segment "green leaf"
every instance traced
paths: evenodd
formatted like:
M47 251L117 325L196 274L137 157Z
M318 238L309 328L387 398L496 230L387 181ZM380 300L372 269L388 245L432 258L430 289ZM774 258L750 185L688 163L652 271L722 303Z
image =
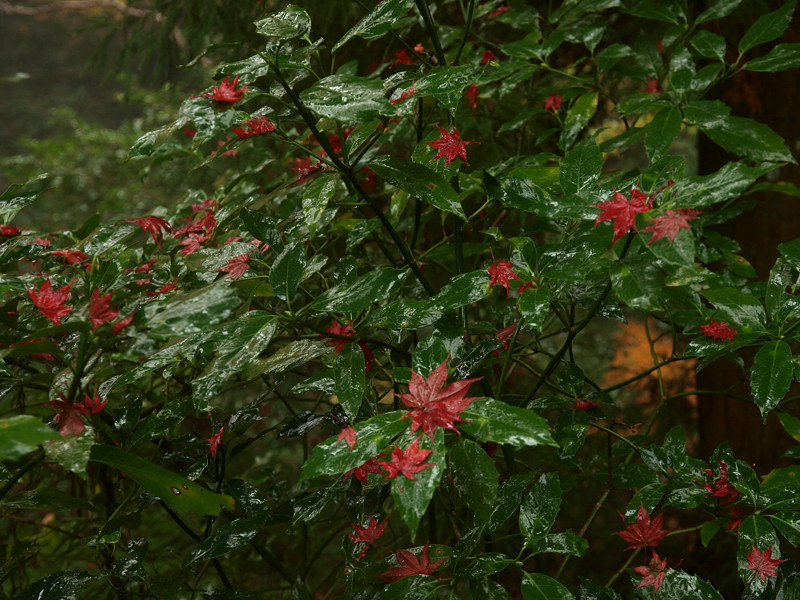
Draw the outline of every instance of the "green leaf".
M414 3L414 0L384 0L366 15L341 38L332 48L332 52L336 52L346 43L354 37L359 36L365 39L377 39L392 29L400 18L406 15Z
M28 586L24 591L14 597L14 600L79 600L88 596L83 591L97 578L87 573L73 570L64 570L56 573L52 573Z
M772 546L771 558L778 560L781 556L780 545L776 532L768 520L760 516L752 515L744 518L738 532L737 547L738 570L740 577L747 587L757 592L764 589L765 585L754 571L748 568L747 553L751 552L753 545L762 552Z
M376 268L360 278L354 283L346 282L329 289L318 297L312 304L313 309L320 312L339 313L356 313L368 308L373 304L392 295L403 282L408 273L408 269Z
M748 118L729 116L719 125L711 127L698 125L701 130L713 141L727 151L742 156L755 160L797 163L781 137L768 126Z
M494 461L481 446L470 440L462 437L449 447L448 454L449 467L452 474L453 485L474 516L476 524L488 522L497 493L498 485L498 474Z
M532 481L533 475L529 473L525 473L511 476L503 482L498 491L497 497L488 521L485 527L490 534L500 528L513 514L521 505L522 495L525 489Z
M706 30L701 30L692 38L691 43L694 48L705 58L714 58L724 62L725 57L726 45L725 39L721 36Z
M723 600L723 596L709 583L699 578L695 575L691 575L683 571L672 569L668 569L663 583L659 588L657 598L659 600L686 600L690 598L693 600Z
M269 344L277 329L278 323L276 317L263 311L250 311L233 322L225 325L217 335L221 340L217 349L217 356L206 368L202 375L192 380L192 397L195 407L199 407L220 392L230 377L248 367Z
M61 437L57 432L37 418L31 415L17 415L0 420L0 461L13 461L34 450L41 444L49 440L55 440Z
M247 545L251 539L255 537L263 523L263 519L241 518L235 520L220 527L193 549L185 561L186 565L196 562L208 560L224 555L240 547Z
M96 507L85 500L65 493L53 487L38 487L38 488L18 493L7 497L0 502L0 509L39 509L59 512L80 509L96 511Z
M66 470L74 473L84 479L86 475L86 466L90 456L90 452L94 443L94 432L91 426L87 425L80 436L74 436L60 437L52 441L45 446L45 452L48 457L59 464Z
M391 440L408 428L409 421L403 417L407 414L403 411L392 411L387 413L380 414L354 426L357 432L355 447L351 450L346 443L338 441L338 434L317 445L314 449L311 456L302 467L300 481L323 475L339 475L361 465L371 458L377 457Z
M439 209L456 215L465 221L467 220L459 199L458 195L448 182L438 174L422 165L392 156L384 156L370 162L367 166L373 170L380 176L399 188Z
M773 340L760 348L755 357L751 372L751 388L755 401L761 412L763 421L765 421L770 411L775 408L787 393L793 377L793 370L794 366L791 349L787 343L781 340Z
M533 446L542 445L557 446L551 435L547 421L532 411L514 406L488 398L476 399L467 409L460 413L461 417L469 422L460 424L460 429L482 441L490 441L503 444L511 444L517 446Z
M83 251L90 257L98 256L127 240L137 232L142 230L139 226L133 223L124 222L104 226L94 232L87 238L86 243L82 247ZM81 241L77 246L81 247Z
M283 251L277 256L270 270L269 277L270 284L277 296L288 304L293 299L302 277L306 264L306 252L304 243L296 242L285 247Z
M566 587L551 577L540 573L523 573L523 577L521 587L522 596L523 600L574 600L574 596L569 591Z
M796 4L798 0L788 0L781 7L776 10L763 15L752 25L740 40L738 45L738 49L741 55L751 48L757 45L772 41L777 38L789 27Z
M559 141L559 146L563 149L569 148L580 133L587 126L597 110L598 92L591 92L578 97L569 109L564 120L564 124Z
M779 507L783 510L790 510L800 508L800 468L795 466L774 469L763 477L759 491L764 505L772 509Z
M719 0L701 13L695 20L695 25L724 17L730 14L740 4L742 0Z
M429 300L412 300L401 298L382 307L372 313L368 321L369 325L394 329L416 329L434 324L442 317L443 313L442 309L436 306L432 306Z
M283 247L283 242L279 233L273 221L265 214L261 212L247 208L242 208L239 214L239 227L260 241L269 243L271 247L278 249Z
M290 342L267 358L254 360L244 373L245 377L252 378L263 373L280 373L303 365L326 353L329 347L322 341L307 339L303 339Z
M348 417L353 421L358 413L366 387L365 380L365 359L361 347L356 343L347 343L337 355L335 369L335 388L338 399Z
M378 79L368 79L352 74L342 73L326 77L318 81L300 94L301 99L309 109L321 117L334 119L347 123L370 120L380 115L394 113L394 108L384 96L382 81Z
M435 591L438 585L437 580L430 576L426 575L412 575L403 578L400 580L388 585L374 597L374 600L425 600L435 597ZM431 557L432 562L435 557Z
M757 178L773 169L774 165L764 164L753 168L742 161L737 163L728 163L716 173L705 176L693 176L682 179L669 189L676 197L680 207L700 208L735 197L741 196ZM685 112L688 118L688 106Z
M236 290L222 280L216 283L189 293L177 294L167 302L152 302L145 307L145 316L150 328L150 334L153 338L164 340L179 336L185 336L206 331L212 326L228 318L239 305L240 301Z
M796 547L800 544L800 515L794 512L779 512L775 514L769 515L772 525L788 540L790 544Z
M473 600L512 600L512 596L497 582L487 578L483 578L474 590L472 595Z
M525 320L525 326L531 328L536 331L541 332L545 320L550 313L550 303L551 293L549 287L526 288L518 299L518 307Z
M475 561L471 564L459 574L473 579L480 579L501 571L516 561L504 554L497 552L487 552L476 557Z
M588 541L585 539L570 531L558 533L549 533L541 537L532 540L528 545L533 554L545 553L566 554L574 556L583 556L588 548Z
M490 294L490 290L488 284L490 279L488 270L484 269L458 275L452 278L449 283L442 288L440 292L427 302L440 311L456 309L481 300Z
M559 179L565 194L576 194L587 189L593 189L602 172L603 164L602 154L593 138L586 138L573 149L566 154L559 167Z
M434 449L432 453L427 456L423 464L431 464L432 466L414 474L415 480L409 479L402 475L396 476L392 481L391 494L401 518L408 528L413 543L418 525L428 506L438 486L446 465L446 451L444 443L444 432L443 428L437 428L433 442L426 434L419 437L419 448L424 449ZM412 441L412 435L407 435L402 446L407 447Z
M463 98L464 90L468 85L475 83L481 72L480 68L468 65L461 66L433 67L428 74L416 80L415 89L423 96L431 95L442 103L450 112L455 113L457 109L459 101Z
M715 288L703 290L701 293L715 306L716 321L724 320L734 327L734 324L756 331L763 330L763 324L766 320L764 308L758 299L735 288L727 287L725 288Z
M171 509L190 512L200 515L219 515L223 507L233 511L235 503L232 497L212 492L185 477L165 469L145 459L116 447L104 445L95 445L91 452L91 461L113 466L123 472L125 476L135 481L151 494L159 498Z
M560 480L557 473L552 472L542 474L531 489L520 508L519 523L520 529L525 537L525 542L528 546L542 538L551 530L561 506L561 489Z
M268 37L274 37L282 39L291 39L308 36L311 29L311 19L304 9L292 4L288 4L281 10L255 22L256 30L259 34Z
M787 434L788 434L797 441L800 441L800 419L782 411L775 412Z
M303 196L302 205L305 222L312 236L315 232L318 224L329 202L334 196L338 179L337 175L331 175L323 174L313 179L308 185L303 187Z
M660 268L646 255L635 255L611 264L610 274L613 287L618 298L632 308L646 312L656 310L660 305L658 290L663 288L663 276Z
M681 112L679 108L675 106L671 106L658 112L650 123L646 126L645 143L645 148L648 158L651 162L655 162L668 151L671 145L681 128L682 120Z
M780 44L772 48L769 53L761 57L749 61L743 65L742 69L761 72L773 72L790 69L800 66L800 43L787 43L785 44Z

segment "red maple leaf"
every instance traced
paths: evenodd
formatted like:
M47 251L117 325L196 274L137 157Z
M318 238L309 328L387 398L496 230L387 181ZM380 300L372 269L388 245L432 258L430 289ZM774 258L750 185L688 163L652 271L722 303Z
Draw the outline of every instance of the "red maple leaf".
M398 394L398 398L408 407L412 409L409 413L412 419L411 431L414 432L421 427L426 434L433 440L435 432L437 426L457 432L455 423L464 421L460 418L459 413L467 408L471 402L478 398L465 396L471 384L481 378L467 379L455 382L445 386L448 373L447 368L447 358L425 379L412 369L408 393Z
M493 11L487 16L490 18L495 18L499 16L503 13L509 10L513 7L504 5L501 5Z
M643 577L636 589L652 586L654 595L663 583L666 576L666 559L661 559L657 553L653 550L653 555L648 565L636 567L632 569Z
M725 322L716 322L712 317L711 323L707 325L703 325L699 327L702 333L714 339L722 340L723 339L732 340L734 336L739 332L732 328Z
M660 88L659 83L657 79L649 79L646 86L645 93L652 93L657 94L661 92Z
M248 262L250 257L250 254L241 254L227 261L226 265L216 270L217 271L227 273L222 279L230 278L239 279L245 272L249 266Z
M354 544L363 543L366 545L360 550L356 561L361 560L369 548L369 544L376 541L385 531L388 514L381 523L378 523L374 516L371 516L366 528L354 523L350 523L354 529L354 533L348 534Z
M493 60L497 60L497 58L495 54L490 50L487 50L482 53L481 60L481 65L486 64L490 61Z
M720 461L720 475L715 481L704 484L703 488L709 492L712 497L718 497L723 499L719 503L720 506L726 506L734 502L741 494L729 481L727 473L727 464ZM712 470L703 470L709 475L713 475Z
M129 316L119 320L118 322L113 325L112 329L112 333L116 334L123 329L129 326L133 320L134 316L133 310Z
M179 245L183 247L179 253L185 256L189 256L198 249L202 248L202 244L208 240L209 236L205 234L191 233L187 237L180 241Z
M396 60L390 65L393 67L401 64L406 65L410 65L414 64L419 61L410 56L407 49L398 49L394 55Z
M472 141L462 141L458 131L454 126L452 134L437 125L437 127L441 133L442 137L426 144L436 148L439 152L430 160L432 161L445 156L445 166L449 166L450 163L458 157L462 158L467 165L468 163L466 155L466 145L472 143L480 144L480 142Z
M612 241L612 247L618 239L626 234L631 227L635 228L635 215L646 211L650 209L649 197L634 187L631 191L631 202L621 193L614 190L614 199L590 205L604 210L595 221L595 228L601 222L607 220L613 220L614 235Z
M84 392L84 400L83 404L89 413L93 414L97 414L103 409L107 402L107 399L101 399L96 391L93 399L89 394Z
M210 438L203 438L209 442L209 447L206 454L211 454L212 458L216 458L217 451L220 444L222 436L223 436L225 427L223 425L218 432L213 434Z
M395 99L389 100L390 104L394 105L399 103L416 94L418 90L414 89L414 82L412 81L411 87L407 90L403 91L399 97Z
M38 293L34 287L27 290L33 303L40 311L43 315L49 319L56 325L61 325L60 318L66 316L72 311L72 307L64 304L68 298L72 283L61 287L57 290L54 290L50 281L46 279L40 287Z
M392 583L411 575L431 575L438 570L444 561L444 559L431 563L428 556L429 550L429 545L427 541L419 559L412 553L404 549L397 550L395 554L397 560L401 566L392 568L378 575L379 578L388 583Z
M81 251L76 249L71 250L56 250L51 252L52 256L64 259L67 264L76 264L81 262L87 259L88 257L85 253Z
M274 131L274 124L263 115L258 116L260 117L253 118L243 122L243 125L247 125L248 129L244 129L243 127L232 127L232 131L241 139L245 139L250 137L268 133Z
M433 464L422 464L427 457L433 450L419 448L419 441L422 436L418 436L404 451L396 446L392 452L390 462L381 461L380 464L387 473L386 479L392 479L401 474L405 477L411 480L416 481L414 474L433 466Z
M668 238L672 245L676 236L681 228L691 229L687 219L694 217L667 209L665 215L659 216L652 220L652 224L639 230L641 232L652 232L652 236L648 242L648 245L662 238Z
M326 344L336 349L336 353L339 354L346 344L356 340L355 333L351 323L342 326L336 319L324 330L333 335L330 341L326 342Z
M95 288L90 299L89 318L92 328L95 329L103 324L116 318L120 314L118 309L111 308L111 292L103 295Z
M381 473L382 469L380 465L384 464L376 458L373 457L360 466L346 472L344 475L345 480L352 475L363 484L367 484L368 473Z
M211 93L204 93L203 95L212 99L218 102L227 103L235 103L241 100L245 91L251 88L243 88L235 89L240 76L238 73L232 82L229 82L230 73L228 73L223 81L218 86L212 87Z
M634 549L647 546L654 547L658 545L667 535L668 531L663 529L663 515L659 515L651 519L650 516L644 508L642 503L637 514L636 522L627 525L624 530L612 533L619 536L626 541L632 544L625 549Z
M294 182L298 184L302 183L312 174L324 168L324 164L320 161L312 164L309 158L305 157L299 157L295 159L295 166L291 168L301 176Z
M340 431L339 435L337 439L337 444L343 440L344 440L351 450L353 449L356 443L356 439L357 433L355 429L348 425Z
M173 237L177 237L191 233L198 233L202 232L209 236L217 226L217 223L213 209L206 209L204 214L189 222L188 224L174 231Z
M550 94L545 98L544 105L544 110L551 110L555 112L559 110L563 103L563 97L559 94Z
M177 276L176 279L171 282L165 284L157 291L151 291L147 292L147 297L154 297L159 295L164 294L175 289L178 280ZM144 280L139 280L137 281L149 282L149 278Z
M5 236L10 236L20 234L21 230L11 225L4 224L0 226L0 235Z
M505 289L507 294L509 293L509 280L512 279L522 281L513 270L513 264L508 261L499 260L494 264L488 267L488 271L490 275L490 287L496 284L502 285Z
M763 553L753 544L752 549L747 554L747 563L746 568L755 572L765 584L766 582L766 577L779 575L776 568L779 564L786 561L786 559L771 559L771 552L773 545L770 545Z
M52 406L60 413L55 415L54 420L59 426L59 434L65 437L71 434L80 436L84 430L85 426L81 417L82 414L86 414L90 411L82 403L70 403L61 393L57 393L60 397L44 404L44 406Z
M171 226L165 219L155 216L147 216L134 219L126 219L126 222L133 222L141 226L143 229L151 234L155 243L160 245L162 237L162 231L171 232Z
M467 102L470 109L474 114L477 110L478 106L477 97L478 97L479 89L477 85L472 84L467 87L464 94L464 97Z
M573 410L587 411L592 409L598 406L599 402L589 399L585 399L577 400L569 404L569 408Z

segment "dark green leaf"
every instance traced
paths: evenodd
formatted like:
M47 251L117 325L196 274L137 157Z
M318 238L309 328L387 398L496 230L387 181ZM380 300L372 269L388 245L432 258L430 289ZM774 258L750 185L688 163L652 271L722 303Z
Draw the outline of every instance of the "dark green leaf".
M713 141L726 151L755 160L796 163L794 158L781 137L766 125L749 118L730 116L725 119L723 123L712 127L699 125L700 129Z
M686 600L690 598L693 600L723 600L723 596L709 583L699 578L695 575L691 575L683 571L672 569L668 569L663 584L659 587L658 594L658 600Z
M469 85L475 83L480 73L480 69L474 66L466 65L461 66L433 67L428 74L416 80L415 87L422 96L430 95L437 99L450 111L455 113L459 102L463 97L464 89Z
M717 0L708 8L698 15L695 21L695 25L724 17L730 14L740 4L742 0Z
M385 587L373 600L425 600L433 597L438 584L436 579L427 575L410 575ZM434 561L433 556L430 561Z
M224 525L215 531L192 550L185 562L187 565L195 562L209 560L216 557L224 555L235 549L246 545L258 532L263 523L262 519L240 518Z
M257 32L266 37L274 37L282 39L291 39L308 36L311 29L311 19L304 9L292 4L288 4L281 10L255 22Z
M568 111L564 121L564 125L561 134L559 144L562 149L569 148L577 137L589 123L597 110L598 92L589 92L577 98Z
M409 195L417 197L437 208L454 214L466 221L466 216L460 203L458 195L448 182L435 172L422 165L391 156L384 156L370 162L367 166L392 184L409 193Z
M800 468L792 466L774 469L763 477L760 488L761 499L765 505L771 508L779 507L783 510L790 510L800 508Z
M798 418L781 411L774 412L779 419L783 428L786 432L788 434L797 441L800 441L800 418Z
M701 30L692 38L691 43L694 48L705 58L715 58L721 61L724 61L726 46L725 39L721 36L706 30Z
M795 0L788 0L781 7L776 10L763 15L753 24L739 41L738 45L738 49L741 55L751 48L757 45L772 41L777 38L789 27L797 1Z
M408 273L407 269L377 268L357 280L355 284L347 282L329 289L318 297L312 304L313 309L321 312L340 313L352 313L359 312L368 308L373 304L390 296L402 284Z
M796 547L800 544L800 515L794 512L777 512L779 513L769 515L772 525L788 540L790 544Z
M682 117L679 108L675 106L671 106L658 112L650 123L646 126L645 143L645 150L650 161L654 162L667 152L680 130L682 122Z
M80 509L94 511L98 510L92 504L80 498L65 493L53 487L38 487L38 488L11 495L0 501L0 509L39 509L59 512Z
M763 72L773 72L795 68L800 65L800 43L789 43L785 44L780 44L772 48L768 54L745 63L742 69L747 70Z
M240 210L239 219L239 228L248 232L255 238L263 242L269 243L271 247L279 249L283 246L282 240L273 221L264 213L246 208Z
M771 546L771 558L780 560L781 554L780 547L777 535L769 521L763 517L755 515L744 518L738 531L738 550L737 554L738 564L738 570L740 577L747 587L757 592L762 591L766 586L760 579L756 572L748 568L747 554L751 552L754 545L761 553Z
M424 514L438 486L446 465L446 449L444 443L444 432L443 428L436 428L434 442L426 435L419 436L419 448L424 449L434 449L432 453L427 456L423 464L433 465L414 474L416 480L411 480L400 474L392 480L391 495L403 521L408 528L413 543L419 522ZM412 441L412 435L407 435L401 444L405 449Z
M781 340L773 340L760 348L755 357L751 373L751 388L755 401L761 412L764 421L771 410L775 408L787 393L793 377L793 370L794 366L791 349L787 343Z
M359 36L365 39L375 39L390 31L400 18L404 16L414 4L414 0L384 0L360 20L357 24L347 31L343 37L333 46L332 51L337 52L341 47L355 36Z
M232 497L212 492L185 477L165 469L145 459L116 447L104 445L97 445L92 448L91 461L110 465L124 472L125 476L135 481L151 494L159 498L173 510L187 511L200 515L219 515L223 508L233 510L235 503Z
M166 340L173 337L190 335L206 331L209 327L227 319L240 304L238 292L223 281L184 294L178 294L166 302L152 302L145 307L145 315L150 328L150 335L156 339Z
M306 264L306 252L304 244L298 242L289 245L276 257L270 270L269 279L271 287L277 296L289 304L293 299L304 272Z
M621 261L612 263L610 275L614 290L618 298L632 308L646 312L656 310L660 305L658 292L663 286L663 276L661 271L655 263L646 255L636 255Z
M303 188L303 196L302 205L305 222L312 236L315 232L318 224L329 202L335 193L338 177L334 175L326 175L324 174L313 179L308 185Z
M402 298L382 307L372 313L368 321L369 325L394 329L415 329L431 325L440 319L444 311L427 300L413 300Z
M493 459L489 457L485 450L473 441L460 437L449 449L449 467L452 473L453 484L461 497L474 515L476 524L485 522L490 518L498 487L498 473Z
M513 514L521 505L522 496L525 489L532 481L533 475L529 473L513 475L504 481L498 490L498 494L488 521L486 525L487 530L490 534L500 528Z
M520 529L525 537L525 542L528 546L542 538L549 532L554 523L561 504L561 490L560 481L557 473L551 472L540 476L521 505L519 519Z
M357 416L366 387L365 380L365 359L361 347L355 343L348 343L341 350L337 356L335 368L335 388L338 399L348 417L352 420Z
M515 562L513 559L499 552L490 552L479 555L475 561L466 568L461 575L476 579L487 577L504 569Z
M82 478L86 477L86 466L90 456L90 452L94 444L94 433L91 426L87 425L80 436L59 437L44 446L46 455L65 469L76 474Z
M568 589L550 576L539 573L523 573L521 589L523 600L574 600L574 596L570 593Z
M33 583L18 595L14 596L14 600L79 600L86 597L84 591L96 578L88 573L72 570L68 570L51 574Z
M559 533L549 533L530 542L528 546L534 554L543 553L568 554L574 556L583 556L588 548L588 541L585 539L570 531Z
M11 417L0 419L0 460L15 460L34 450L45 441L58 439L60 434L48 426L39 418L29 415L16 415Z
M551 435L547 421L532 411L514 406L488 398L476 400L465 410L461 413L461 417L468 422L459 424L461 429L480 440L519 446L529 446L544 445L557 446Z
M576 194L586 189L593 189L602 171L603 163L602 153L592 138L586 138L572 150L568 152L562 161L559 170L559 178L562 188L566 194Z
M303 465L300 480L302 481L316 476L341 474L361 465L371 458L377 457L385 448L389 441L409 427L409 420L402 418L406 415L404 411L394 411L378 415L355 426L357 432L356 443L352 451L344 441L338 442L338 434L317 445L308 461Z
M491 292L488 285L490 278L487 270L480 270L457 275L451 279L449 283L443 287L441 291L430 300L429 304L441 311L455 309L478 301L486 297Z
M384 95L381 79L367 79L353 74L337 74L321 79L300 94L302 100L308 108L321 117L336 119L345 123L369 120L383 114L391 114L395 111Z
M473 591L473 600L512 600L511 595L498 583L488 578L484 578Z
M549 287L526 288L520 296L518 300L518 307L525 320L525 326L531 328L536 331L541 332L545 320L550 313L549 309L551 292Z
M277 373L286 371L307 363L327 352L329 348L324 342L308 339L292 341L267 358L254 360L244 372L245 377L252 378L264 373Z
M729 163L717 172L706 176L691 176L677 182L671 189L672 193L676 195L680 207L700 208L735 197L741 196L756 179L772 169L774 165L766 164L754 167L749 166L743 162Z
M766 319L764 308L758 299L735 288L715 288L704 290L700 292L715 306L716 321L725 320L734 328L738 325L756 331L763 330L763 324Z

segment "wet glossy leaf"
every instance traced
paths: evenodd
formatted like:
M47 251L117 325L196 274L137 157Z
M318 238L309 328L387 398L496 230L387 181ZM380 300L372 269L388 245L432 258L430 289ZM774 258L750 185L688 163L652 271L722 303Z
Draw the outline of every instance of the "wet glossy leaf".
M664 286L662 271L645 255L638 255L611 264L611 279L614 290L618 298L629 306L638 310L647 311L658 310L659 300L658 291Z
M650 123L646 126L645 143L645 149L648 157L651 162L655 161L665 154L680 131L682 120L681 112L679 108L675 106L671 106L658 112Z
M737 546L738 572L743 582L756 590L763 589L763 584L755 572L747 568L748 563L747 553L751 551L754 545L762 552L772 546L771 557L777 559L781 558L780 546L777 534L768 520L760 516L752 515L743 519L738 532Z
M100 445L92 447L91 460L112 466L123 472L125 476L135 481L151 494L159 498L174 510L191 512L200 515L219 515L223 508L233 510L235 504L233 498L227 495L214 493L187 478L159 466L134 454L112 446Z
M578 97L569 109L565 118L559 144L562 149L566 149L570 147L581 132L587 126L597 110L598 92L590 92Z
M104 226L89 236L88 240L82 246L83 251L90 257L101 255L134 235L137 231L141 231L140 227L133 223L122 222Z
M550 313L550 297L551 295L549 287L526 288L520 296L518 300L518 307L525 320L525 327L541 332L545 320Z
M70 435L66 437L59 437L45 445L45 452L48 457L58 463L66 470L74 473L83 478L86 476L86 467L94 441L94 432L91 426L86 425L83 433L79 436Z
M480 73L480 68L468 65L463 65L454 67L433 67L428 74L416 80L415 89L423 96L431 95L438 100L450 111L455 113L459 102L463 97L464 91L468 85L475 83Z
M724 60L726 47L725 39L721 36L706 30L701 30L692 38L691 43L694 48L703 56L707 58L715 58L719 60Z
M368 323L373 326L384 327L391 329L415 329L431 325L440 319L444 312L442 308L435 306L428 300L413 300L401 298L378 309L371 314Z
M514 406L488 398L483 398L474 401L460 416L469 423L461 423L459 428L482 441L492 441L497 443L532 446L541 445L557 446L551 435L547 421L532 411Z
M761 412L764 421L771 410L775 408L787 393L793 377L794 364L791 349L787 343L781 340L775 340L767 343L759 349L755 357L751 372L751 388L755 401Z
M763 72L773 72L795 68L800 65L800 43L786 44L780 44L772 48L769 53L761 57L752 60L745 63L742 69L747 70Z
M60 512L79 509L96 511L96 507L89 502L51 487L38 487L38 488L11 495L0 501L0 509L8 510L13 509L37 509Z
M457 275L430 300L429 304L442 312L458 308L478 301L489 295L490 291L488 284L490 279L488 270L480 270Z
M348 343L341 350L337 356L334 374L336 392L339 402L347 415L351 420L355 418L361 405L366 386L365 379L365 359L361 347L355 343Z
M434 593L437 586L437 582L433 577L426 575L411 575L403 578L385 587L375 598L375 600L425 600L431 598Z
M292 4L288 4L281 10L255 22L257 32L266 37L276 37L282 39L290 39L307 36L310 32L311 28L311 19L304 9Z
M744 163L729 163L716 173L706 176L691 176L677 182L670 190L676 195L680 207L701 208L722 201L739 196L759 177L772 169L774 165L765 165L752 167ZM702 118L707 118L708 114L706 112ZM687 109L687 120L690 114Z
M788 540L790 544L796 547L800 544L800 515L794 512L779 512L769 516L772 525Z
M696 25L709 21L722 18L728 15L741 4L741 0L717 0L708 8L698 15L695 21Z
M673 569L669 569L663 583L658 589L658 600L685 600L688 598L699 600L723 600L723 596L709 583L699 578L695 575L691 575L683 571Z
M473 593L473 600L512 600L511 595L497 582L487 578L485 578L478 584Z
M239 227L243 230L248 232L255 238L263 242L269 243L271 247L279 249L283 247L283 242L277 229L273 221L265 214L259 211L243 208L239 214Z
M380 3L366 15L355 25L345 33L343 37L333 46L332 51L336 52L346 43L354 37L359 36L365 39L376 39L389 31L396 25L397 21L407 13L414 4L413 0L385 0Z
M553 525L561 504L561 489L559 477L556 473L545 473L539 477L520 507L519 525L521 531L525 537L525 543L529 546L547 534Z
M588 541L585 539L570 531L558 533L549 533L541 537L535 538L527 545L533 553L544 553L567 554L580 557L584 555L588 548Z
M278 297L288 303L292 301L302 278L306 263L306 252L305 245L301 243L295 243L286 246L282 252L277 256L270 270L269 279L271 287Z
M738 46L739 53L743 53L757 45L772 41L777 38L789 27L796 4L796 0L789 0L776 10L760 16L757 21L753 24L739 41Z
M357 432L356 443L352 451L346 443L338 441L338 434L329 438L315 447L311 456L302 467L300 480L302 481L316 476L342 474L365 463L368 459L377 457L386 447L390 440L409 427L409 421L403 419L405 411L392 411L371 418L355 426Z
M521 588L523 600L574 600L574 596L570 593L566 587L551 577L540 573L523 573L523 576Z
M761 503L774 509L787 510L800 508L800 468L792 466L774 469L764 476L760 488Z
M241 518L235 520L220 527L193 549L185 562L187 564L207 560L224 555L236 549L248 544L251 539L255 537L263 524L263 519Z
M369 79L349 74L338 74L323 78L301 93L300 97L307 107L319 116L334 119L349 123L355 120L363 121L373 119L380 115L394 113L394 108L384 96L382 83L380 79Z
M367 165L380 176L399 188L439 209L456 215L466 221L466 216L460 203L458 195L443 177L423 165L391 156L385 156L372 161Z
M315 233L318 224L329 202L334 196L338 179L335 175L324 175L324 174L313 179L308 185L303 188L303 197L302 204L305 222L311 234Z
M303 411L294 415L284 424L279 433L279 437L296 437L304 434L321 424L327 421L326 416L307 411Z
M769 127L752 119L742 117L730 116L716 126L707 126L699 125L700 129L713 141L726 151L755 160L796 163L794 158L781 137Z
M29 415L16 415L16 416L0 419L0 460L15 460L34 450L41 444L49 440L55 440L61 437L58 432L47 425L39 418Z
M22 592L15 596L15 600L79 600L85 597L84 590L97 578L87 573L73 570L67 570L51 574L33 583Z
M597 181L602 171L603 163L602 153L593 139L587 138L578 144L575 148L568 152L562 161L559 170L559 178L562 188L566 194L574 194L586 189L592 189Z
M449 447L449 467L452 473L453 484L461 497L475 516L475 524L488 521L491 514L498 487L498 473L493 459L488 456L486 450L471 440L461 438Z
M443 428L437 428L433 442L426 434L419 438L419 448L435 450L425 458L424 464L434 465L414 474L417 480L411 480L400 474L392 480L391 494L401 518L408 528L413 543L418 525L427 508L438 486L446 465L446 450L444 444L444 432ZM411 440L410 434L400 445L406 447Z
M245 371L245 377L252 378L263 373L278 373L286 371L307 363L327 352L329 348L326 343L316 340L304 339L290 342L268 357L252 361Z
M338 313L356 313L369 308L372 304L388 297L402 284L409 272L405 269L379 268L371 271L357 280L355 284L349 282L338 285L321 294L312 304L313 309L321 312Z
M734 288L717 288L705 290L701 292L714 306L718 321L725 321L738 330L737 325L757 331L762 329L766 318L763 306L757 299Z
M464 571L463 575L468 577L477 579L487 577L504 569L515 562L513 559L499 552L490 552L479 555Z
M240 304L237 292L225 282L221 281L185 294L178 294L166 302L152 302L145 307L145 315L151 328L150 333L154 338L163 340L178 336L186 336L204 331L229 317Z

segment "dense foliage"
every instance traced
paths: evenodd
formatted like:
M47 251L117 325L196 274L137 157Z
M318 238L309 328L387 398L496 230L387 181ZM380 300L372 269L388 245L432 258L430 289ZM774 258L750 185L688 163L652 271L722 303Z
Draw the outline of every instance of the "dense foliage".
M747 598L795 597L800 588L791 554L800 542L800 498L796 465L764 471L737 458L725 444L709 458L688 453L686 431L666 418L694 389L668 389L662 374L675 363L698 369L720 358L740 363L763 417L774 411L789 434L800 437L800 420L787 412L799 332L800 240L784 244L767 281L758 281L733 240L713 229L748 207L741 198L754 189L794 189L760 179L795 160L779 135L761 123L732 115L724 101L704 99L714 85L744 70L771 72L800 66L800 43L776 43L793 18L795 0L757 18L740 40L724 39L713 25L737 11L740 0L718 0L692 12L680 1L569 0L546 11L523 3L386 0L364 9L339 39L317 38L312 9L289 3L257 19L248 57L219 64L210 87L184 100L174 121L140 137L129 153L131 164L152 170L182 160L184 192L151 212L110 222L94 217L75 230L45 233L13 223L17 212L36 201L37 192L16 184L0 196L1 251L0 494L3 595L18 598L452 598L504 599L723 598L720 590ZM640 321L647 335L648 364L624 379L608 378L613 323ZM679 140L698 130L735 157L713 174L690 174ZM686 557L697 543L720 559L721 569L701 575ZM652 401L644 405L632 396L645 378L654 381Z

